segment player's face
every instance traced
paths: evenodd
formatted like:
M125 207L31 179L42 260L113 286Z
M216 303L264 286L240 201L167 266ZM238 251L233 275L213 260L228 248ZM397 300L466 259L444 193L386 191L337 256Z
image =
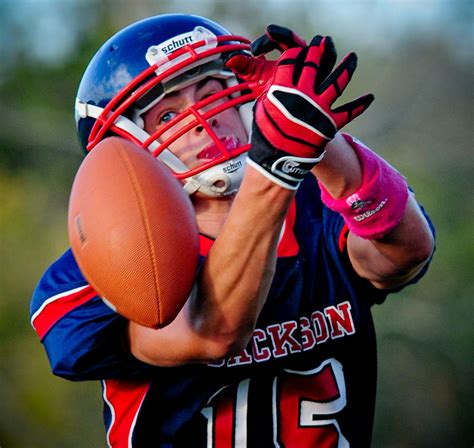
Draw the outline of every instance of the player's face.
M143 116L146 131L151 134L157 130L178 114L199 101L223 90L222 84L216 79L208 78L167 95ZM211 138L202 126L197 126L168 146L169 149L191 169L192 169L219 156L219 152ZM208 121L214 132L229 150L231 150L243 145L247 142L247 135L238 112L236 108L230 108L212 117ZM191 121L193 117L182 121L168 130L160 138L161 142L173 134L187 122ZM211 109L226 100L222 99L208 105Z

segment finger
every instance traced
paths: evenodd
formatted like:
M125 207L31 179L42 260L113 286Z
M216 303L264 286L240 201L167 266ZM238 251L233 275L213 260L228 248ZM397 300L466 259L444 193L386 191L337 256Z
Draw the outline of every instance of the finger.
M226 68L228 68L238 75L243 76L251 74L253 71L253 57L247 54L239 53L235 53L226 60L224 64Z
M261 36L254 40L251 44L251 51L253 55L257 56L268 53L276 49L276 45L274 41L270 39L267 34Z
M292 82L294 86L299 85L300 87L304 87L304 81L301 80L301 78L303 71L306 66L308 54L310 50L310 47L305 47L301 49L301 50L295 58L293 74L292 75ZM310 71L315 72L314 68ZM307 62L310 64L310 61Z
M374 99L374 95L370 93L358 98L352 101L338 107L332 111L332 116L339 130L345 125L356 118L364 112L370 105Z
M346 55L336 68L320 85L317 89L317 93L324 98L325 104L332 104L343 92L350 80L357 66L357 57L355 53L352 52Z
M316 90L316 84L320 67L320 62L321 60L323 47L317 45L306 47L300 54L305 57L304 61L301 61L300 65L301 71L301 75L297 86L306 92L311 92Z
M337 57L337 53L332 39L330 36L326 36L322 39L321 36L314 36L312 43L315 38L321 38L321 44L324 48L320 62L320 66L317 77L315 86L315 90L329 75L332 71L336 62Z
M284 51L290 48L297 47L302 47L306 46L306 41L295 33L289 29L278 25L271 24L267 28L267 34L271 40L272 40L277 44L280 51Z
M256 56L263 54L266 54L274 50L278 50L282 52L289 48L298 47L302 47L306 45L305 40L289 29L278 25L271 24L267 28L266 33L253 41L251 44L251 52Z
M316 92L318 87L327 77L331 72L336 62L336 49L330 36L320 36L318 35L313 37L310 43L310 47L311 49L308 54L307 61L305 64L306 67L312 67L316 69L316 73L312 73L312 70L308 69L308 77L305 82L312 90Z
M335 48L331 38L329 36L323 37L318 35L313 38L310 44L306 59L304 63L303 72L300 83L312 91L316 91L317 88L332 70L335 62L336 56Z
M293 48L284 52L277 62L277 66L274 79L273 84L282 85L286 86L291 83L291 84L295 85L297 84L302 67L298 67L304 62L304 54L302 59L301 53L306 49L298 48Z

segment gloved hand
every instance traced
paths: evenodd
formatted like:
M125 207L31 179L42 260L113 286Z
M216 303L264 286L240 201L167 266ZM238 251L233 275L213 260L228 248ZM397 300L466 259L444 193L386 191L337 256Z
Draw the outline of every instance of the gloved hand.
M268 82L271 78L278 62L274 60L266 60L265 55L274 50L282 52L290 48L306 46L306 41L292 31L284 27L272 24L267 27L265 34L254 40L251 44L251 51L253 56L247 53L233 53L225 62L226 67L230 69L238 76L245 81L249 82L251 89L259 95L264 91Z
M357 57L355 53L349 53L327 78L326 76L333 68L335 51L331 38L316 36L306 48L292 48L284 52L278 61L274 74L267 87L256 103L251 141L252 146L248 154L248 162L274 182L288 189L296 189L308 171L324 157L326 144L335 136L336 132L365 111L374 99L373 94L366 94L333 110L331 106L342 93L348 84L357 66Z

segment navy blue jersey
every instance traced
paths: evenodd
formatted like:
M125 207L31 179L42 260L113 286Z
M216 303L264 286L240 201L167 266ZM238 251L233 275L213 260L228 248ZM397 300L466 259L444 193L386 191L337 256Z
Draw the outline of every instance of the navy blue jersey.
M273 283L250 342L245 351L214 364L159 368L138 361L127 350L124 339L126 321L103 302L82 276L70 250L53 264L42 278L34 294L31 307L32 325L40 336L55 374L73 380L99 379L103 384L104 417L109 445L114 447L211 447L215 448L244 447L369 447L374 413L376 378L376 353L374 329L371 314L372 305L383 302L388 292L378 290L357 276L349 263L344 244L347 230L341 217L322 206L316 180L310 175L302 184L290 209L278 249L279 256ZM201 248L203 257L213 241L201 236Z

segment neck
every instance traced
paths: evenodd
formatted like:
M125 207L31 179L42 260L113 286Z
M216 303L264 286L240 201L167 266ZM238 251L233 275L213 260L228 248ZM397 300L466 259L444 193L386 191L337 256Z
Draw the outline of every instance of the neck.
M234 200L235 195L231 195L217 198L212 198L198 193L191 196L191 199L194 207L198 228L201 233L213 238L216 238L220 231L228 215Z

